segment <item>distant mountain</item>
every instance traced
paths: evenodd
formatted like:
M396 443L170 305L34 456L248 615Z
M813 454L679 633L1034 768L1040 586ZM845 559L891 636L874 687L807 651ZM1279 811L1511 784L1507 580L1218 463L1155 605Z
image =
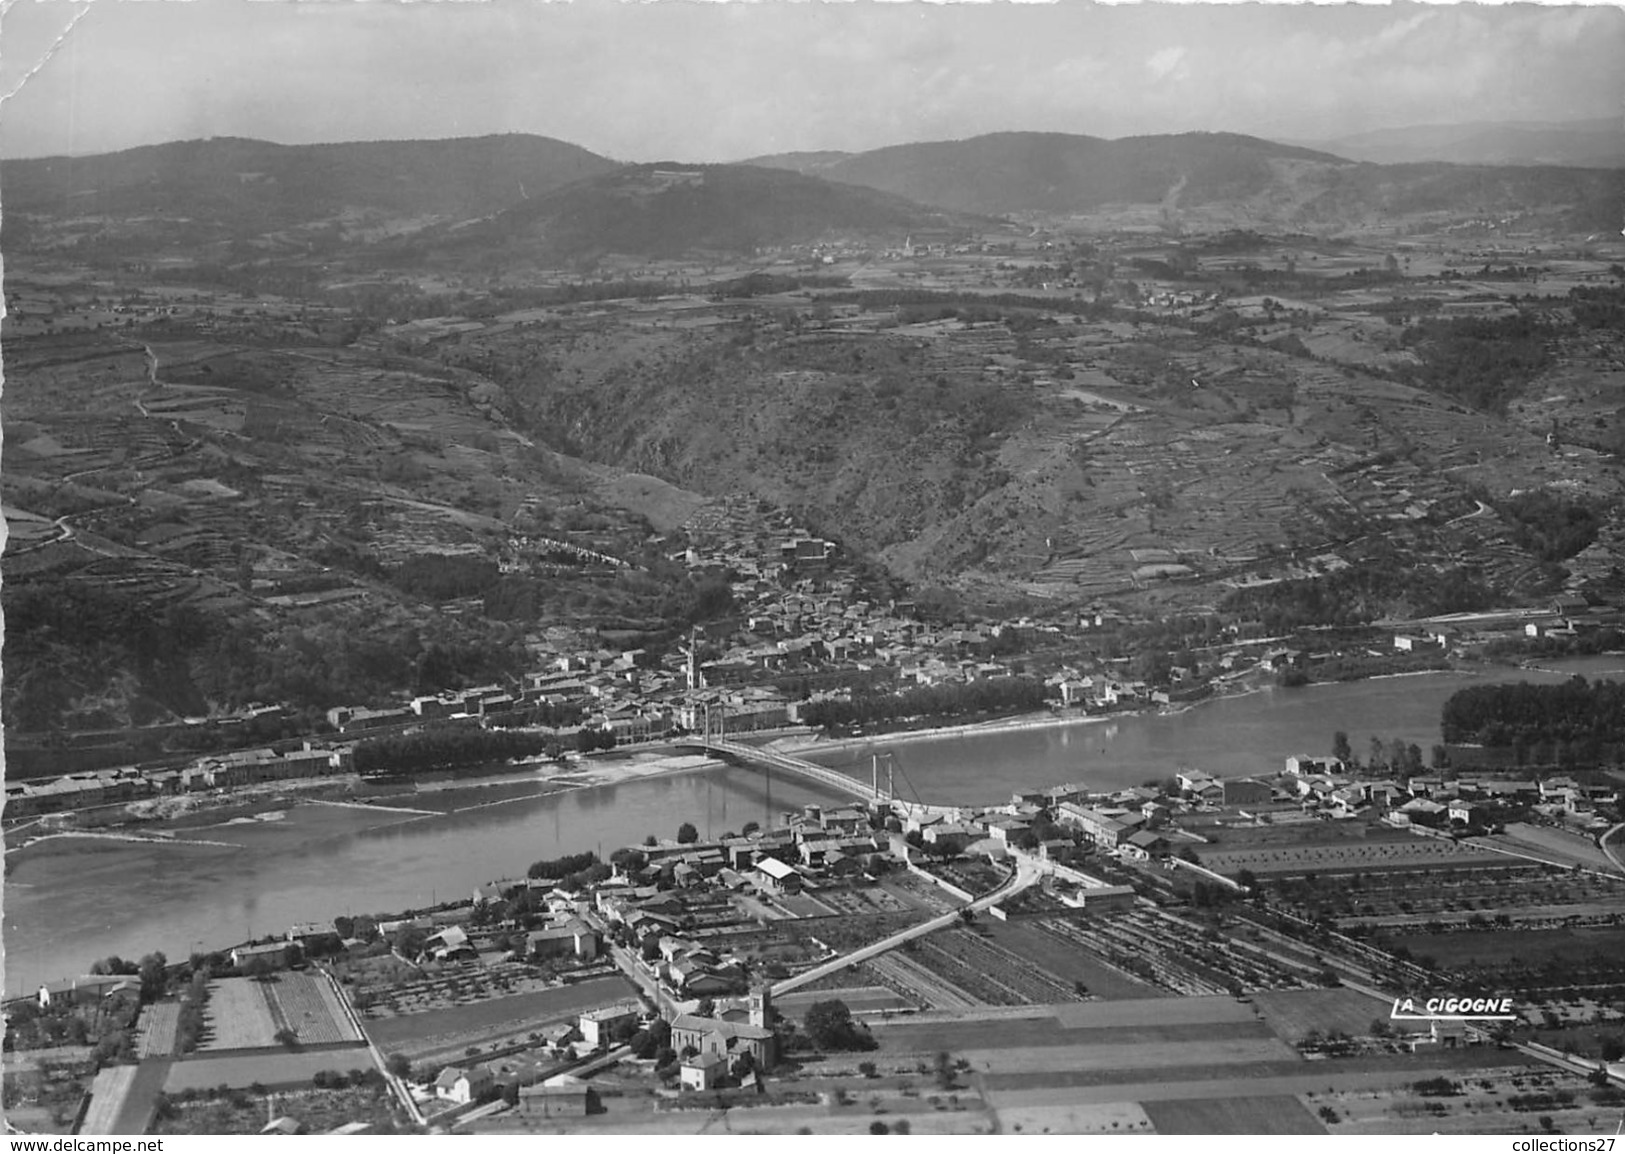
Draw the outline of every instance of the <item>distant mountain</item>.
M348 212L381 212L401 216L478 217L565 184L615 169L616 163L572 144L539 136L506 135L450 140L394 141L289 146L241 138L216 138L166 144L89 157L10 160L0 163L0 193L7 211L65 216L132 217L147 214L186 219L236 232L254 232L321 221Z
M834 160L796 160L797 154L762 158L753 163L803 169L828 180L860 184L951 209L989 214L1082 212L1112 204L1160 204L1171 213L1203 207L1240 210L1248 219L1335 227L1399 215L1450 211L1492 215L1536 211L1562 227L1601 229L1618 220L1625 184L1618 170L1526 165L1380 164L1352 160L1330 152L1232 134L1201 133L1109 139L1051 133L999 133L961 141L893 146Z
M1277 178L1271 161L1296 160L1337 167L1351 163L1330 154L1234 134L1197 133L1112 140L1059 133L1004 132L955 141L892 146L831 160L826 152L761 158L751 163L814 173L826 179L881 189L924 203L967 212L990 213L1082 211L1111 203L1200 203L1247 198L1265 192Z
M743 160L737 163L752 166L782 169L812 175L821 175L821 171L857 155L850 152L832 150L792 152L755 157Z
M1377 130L1308 145L1352 159L1387 164L1439 161L1462 164L1512 166L1625 167L1625 117L1552 123L1520 122L1485 122L1451 125L1426 125Z
M760 246L806 243L823 239L897 237L927 231L984 229L996 223L930 208L884 192L825 181L797 173L743 165L682 165L671 163L631 166L534 197L475 225L417 238L427 253L517 255L557 260L612 253L668 258L694 252L747 253Z

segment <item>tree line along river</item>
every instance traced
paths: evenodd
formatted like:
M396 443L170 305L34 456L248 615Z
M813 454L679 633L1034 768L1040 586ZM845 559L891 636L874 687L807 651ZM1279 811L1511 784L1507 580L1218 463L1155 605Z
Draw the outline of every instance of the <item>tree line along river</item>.
M536 796L541 784L532 775L508 773L483 789L456 789L457 813L409 812L450 809L448 794L410 793L367 799L385 809L281 801L227 823L177 829L175 845L80 836L55 838L7 852L4 902L5 992L12 996L45 981L84 973L94 960L112 954L133 958L158 948L173 958L341 914L393 912L468 895L476 884L523 872L531 861L592 848L605 853L650 835L673 836L680 821L692 821L707 836L739 829L747 820L770 824L783 811L832 798L817 786L737 768L715 768ZM1346 730L1358 754L1372 735L1430 747L1439 740L1440 706L1458 688L1487 681L1559 681L1568 676L1625 679L1625 658L1605 656L1548 663L1543 671L1493 667L1479 673L1453 672L1274 690L1202 703L1177 713L1128 715L1057 725L922 738L898 736L818 754L812 758L867 779L875 750L893 755L898 796L947 803L1003 803L1016 788L1077 781L1100 790L1132 785L1193 766L1224 777L1278 771L1287 755L1329 753L1333 731Z

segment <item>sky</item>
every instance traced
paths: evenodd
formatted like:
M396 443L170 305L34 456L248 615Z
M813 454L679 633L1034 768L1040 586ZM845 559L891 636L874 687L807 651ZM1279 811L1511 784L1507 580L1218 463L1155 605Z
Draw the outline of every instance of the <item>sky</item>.
M1544 121L1625 116L1625 9L1610 5L1454 5L1142 4L777 0L414 0L0 0L0 156L81 155L179 139L240 135L286 143L531 133L564 139L620 161L722 161L790 150L859 150L908 141L954 139L998 130L1041 130L1108 136L1190 131L1234 131L1293 141L1319 141L1383 127L1496 120Z

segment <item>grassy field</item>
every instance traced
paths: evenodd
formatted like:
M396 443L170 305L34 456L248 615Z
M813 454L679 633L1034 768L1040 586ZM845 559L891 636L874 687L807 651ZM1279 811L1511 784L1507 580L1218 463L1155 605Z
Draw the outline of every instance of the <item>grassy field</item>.
M1152 1132L1152 1124L1144 1109L1133 1101L1091 1104L1037 1105L998 1110L1001 1132L1023 1134L1127 1134Z
M1282 1040L1293 1043L1314 1028L1324 1032L1339 1031L1355 1037L1368 1034L1373 1019L1388 1020L1390 1005L1349 989L1341 988L1286 991L1260 991L1252 995L1266 1022Z
M1279 1096L1168 1100L1144 1103L1143 1107L1158 1134L1325 1134L1327 1129L1294 1096Z
M999 1075L1048 1074L1052 1072L1079 1073L1102 1071L1158 1070L1191 1066L1216 1067L1302 1061L1295 1052L1274 1037L1232 1038L1162 1042L1125 1042L1109 1045L1091 1043L982 1049L963 1048L958 1051L976 1070Z
M209 982L209 999L204 1012L209 1031L207 1038L199 1047L203 1052L274 1046L277 1028L260 983L250 978L226 978Z
M893 991L884 987L869 986L826 989L812 992L798 991L775 1000L775 1005L781 1014L794 1019L803 1015L810 1006L819 1001L838 999L845 1003L854 1014L868 1014L915 1009L914 1004Z
M1505 837L1493 837L1488 840L1515 850L1524 849L1538 856L1554 856L1567 861L1577 862L1589 868L1618 874L1612 863L1589 837L1556 829L1524 823L1512 823L1507 826Z
M233 1088L247 1088L257 1084L272 1088L304 1086L321 1070L347 1072L352 1069L367 1069L371 1063L369 1052L362 1046L351 1049L220 1056L176 1061L171 1065L163 1088L167 1094L186 1089L206 1090L223 1085Z
M1093 1028L1066 1028L1053 1018L928 1024L903 1023L872 1027L885 1052L917 1052L985 1050L990 1051L1027 1047L1038 1049L1081 1045L1109 1047L1128 1045L1205 1043L1229 1040L1269 1040L1276 1037L1263 1022L1182 1023L1112 1026Z
M499 1029L525 1022L571 1017L582 1011L634 996L635 990L625 978L611 977L546 991L515 995L459 1007L367 1022L368 1032L380 1047L425 1041L440 1036L469 1033L483 1029Z

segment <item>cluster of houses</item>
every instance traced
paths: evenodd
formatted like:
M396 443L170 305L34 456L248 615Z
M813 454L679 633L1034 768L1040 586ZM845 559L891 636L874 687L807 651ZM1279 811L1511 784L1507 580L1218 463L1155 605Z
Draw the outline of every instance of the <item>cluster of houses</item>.
M6 782L4 811L9 818L124 803L168 795L352 772L353 762L350 748L305 740L301 748L280 753L268 748L255 748L208 755L181 769L144 769L126 767L89 771L47 780Z
M1287 757L1283 773L1269 780L1247 779L1213 782L1200 773L1180 773L1177 780L1188 798L1280 821L1302 816L1338 819L1379 818L1395 825L1456 826L1479 828L1493 824L1502 807L1526 808L1560 823L1588 829L1607 824L1594 807L1617 804L1620 790L1609 784L1582 784L1564 775L1540 780L1499 775L1415 775L1402 780L1354 776L1338 758Z

